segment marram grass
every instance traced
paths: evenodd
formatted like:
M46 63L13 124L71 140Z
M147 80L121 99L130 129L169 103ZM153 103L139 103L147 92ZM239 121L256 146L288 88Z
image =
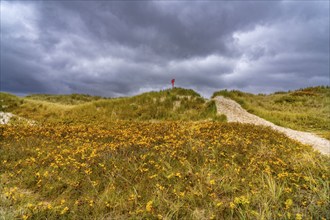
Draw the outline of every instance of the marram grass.
M118 121L107 126L68 125L0 126L0 174L0 216L4 219L192 219L330 219L328 197L329 193L330 163L329 157L321 155L309 147L289 139L283 135L268 128L234 123L204 122L132 122Z
M220 95L231 98L239 103L244 108L251 113L259 116L278 125L297 130L312 132L330 140L330 86L319 86L317 87L310 87L294 91L284 92L277 92L269 95L261 94L256 95L233 90L233 91L222 90L214 93L213 97Z
M225 116L218 116L216 106L213 100L208 101L203 98L195 91L181 88L174 88L156 92L149 92L130 97L107 99L98 97L83 95L34 95L21 98L5 93L0 93L0 111L11 112L18 116L40 123L50 123L75 124L86 123L91 124L110 123L117 120L152 121L162 121L166 120L179 121L196 121L203 120L226 121Z

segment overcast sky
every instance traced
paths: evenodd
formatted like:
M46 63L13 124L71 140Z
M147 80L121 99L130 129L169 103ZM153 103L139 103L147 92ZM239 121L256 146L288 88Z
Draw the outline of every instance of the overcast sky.
M188 1L5 1L1 1L1 90L18 94L43 93L61 94L74 93L82 93L105 96L128 96L148 91L169 88L171 79L176 78L176 86L193 89L207 97L215 91L222 89L235 89L255 93L266 93L318 85L329 85L329 1Z

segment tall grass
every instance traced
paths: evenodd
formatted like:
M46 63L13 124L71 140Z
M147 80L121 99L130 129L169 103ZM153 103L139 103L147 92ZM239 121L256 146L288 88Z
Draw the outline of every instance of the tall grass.
M27 99L42 101L44 101L61 104L71 105L82 104L88 102L94 101L102 99L106 99L106 98L98 96L93 96L86 94L78 94L60 95L40 94L32 94L25 97Z
M0 92L0 111L9 112L14 110L20 107L24 102L24 100L14 95L8 93Z
M330 140L330 87L320 86L318 87L311 87L289 92L279 92L268 95L261 94L257 95L246 93L239 91L229 91L225 90L213 93L213 97L220 95L231 98L239 103L244 108L251 113L255 114L278 125L298 130L313 132L322 136Z
M208 101L192 90L176 89L145 93L137 96L123 98L76 101L77 97L65 96L55 97L20 98L4 93L0 93L4 111L9 111L26 118L36 120L34 125L20 123L0 126L0 216L4 219L329 219L330 160L328 156L321 155L309 146L303 145L269 128L237 123L222 123L226 116L217 116L215 101ZM296 100L304 97L308 100L316 91L303 90L294 96L289 93L276 94L276 100L263 95L256 96L239 92L222 91L237 100L244 106L249 107L247 99L255 97L263 97L271 103L287 103L292 97ZM325 88L321 88L316 99L321 97ZM272 106L262 103L260 98L260 105Z
M216 106L214 101L205 101L196 91L179 88L175 88L156 92L150 92L131 97L110 99L103 99L96 97L91 97L83 95L59 96L51 95L40 95L30 96L20 100L21 103L14 108L10 108L12 112L20 116L40 122L65 123L93 123L97 124L120 120L135 120L140 121L163 120L182 120L186 121L191 120L207 120L224 121L227 119L223 116L217 116Z

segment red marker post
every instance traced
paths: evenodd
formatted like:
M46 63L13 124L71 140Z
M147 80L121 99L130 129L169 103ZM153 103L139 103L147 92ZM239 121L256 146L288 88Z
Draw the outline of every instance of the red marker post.
M171 81L172 85L172 90L174 87L175 79L172 79Z

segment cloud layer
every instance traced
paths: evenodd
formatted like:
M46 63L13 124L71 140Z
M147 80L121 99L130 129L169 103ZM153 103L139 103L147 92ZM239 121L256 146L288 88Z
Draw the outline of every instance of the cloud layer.
M244 2L210 1L185 2L165 1L110 2L104 1L37 1L33 2L1 1L1 90L20 94L37 93L86 93L105 96L122 96L131 95L146 91L163 89L169 87L171 78L175 78L178 86L194 89L206 96L219 89L237 89L257 93L264 93L316 85L329 85L329 2L325 1L312 2L274 1L269 2L251 1Z

